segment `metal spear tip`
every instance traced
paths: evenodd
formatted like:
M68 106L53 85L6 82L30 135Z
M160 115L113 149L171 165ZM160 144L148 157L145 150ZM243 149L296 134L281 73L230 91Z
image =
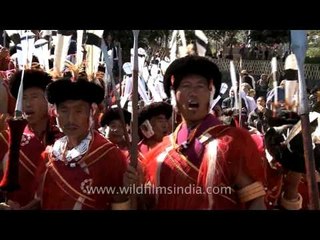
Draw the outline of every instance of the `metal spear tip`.
M23 119L23 113L19 110L15 110L14 115L14 119L17 120L19 119Z
M291 30L291 45L292 49L303 48L307 48L307 34L305 30Z
M134 36L138 36L138 35L140 31L141 30L132 30Z

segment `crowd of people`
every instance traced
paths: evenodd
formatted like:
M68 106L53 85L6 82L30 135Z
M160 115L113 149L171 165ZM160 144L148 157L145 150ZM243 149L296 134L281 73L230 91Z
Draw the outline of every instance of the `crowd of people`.
M226 210L233 209L272 210L276 209L289 210L310 209L305 163L302 145L301 129L297 131L300 118L296 112L298 72L296 66L288 65L285 70L283 79L276 88L268 74L262 74L260 79L256 80L245 69L239 74L237 85L228 86L228 97L221 96L222 74L218 67L210 58L191 54L168 62L168 58L160 59L158 55L151 56L151 61L146 62L146 50L138 48L139 61L138 85L139 103L132 102L133 70L130 62L119 65L120 60L113 55L113 70L110 77L119 76L119 70L125 75L115 83L105 80L107 66L100 66L93 76L87 75L85 63L79 68L67 68L60 74L45 70L36 60L28 69L19 69L6 48L2 48L0 55L1 76L0 93L1 102L0 119L0 209L9 210L41 209L46 210L128 210L132 209L145 210L157 209L166 210ZM320 132L319 119L320 89L315 89L310 96L310 123L312 130L313 151L316 162L315 174L319 183L320 153ZM22 118L28 121L21 136L18 159L14 159L10 140L17 130L9 127L8 120L17 120L15 105L21 101ZM18 179L20 189L6 188L12 179ZM139 136L130 135L133 122L138 123ZM138 152L136 167L131 154L134 147ZM138 104L137 118L133 118L133 104ZM132 137L137 137L141 140L137 146L132 146Z

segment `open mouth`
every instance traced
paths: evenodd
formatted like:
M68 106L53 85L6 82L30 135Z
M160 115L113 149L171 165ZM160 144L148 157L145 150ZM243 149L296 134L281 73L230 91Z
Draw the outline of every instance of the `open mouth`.
M199 103L198 102L193 100L189 100L188 103L188 109L191 110L195 110L199 108Z
M66 129L64 130L71 131L75 131L79 128L75 126L69 126L64 128Z
M25 114L26 116L30 116L34 114L34 111L26 111Z

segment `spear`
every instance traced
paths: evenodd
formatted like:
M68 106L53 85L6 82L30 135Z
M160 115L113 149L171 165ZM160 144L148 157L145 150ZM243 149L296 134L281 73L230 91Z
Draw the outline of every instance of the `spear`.
M122 94L122 88L121 90L122 82L122 48L120 42L118 42L118 72L119 70L118 75L120 89L120 93L119 91L120 97Z
M238 85L239 93L238 91L239 95L238 94L239 99L238 103L239 105L239 126L242 127L242 95L241 90L242 80L242 76L240 73L239 78L239 87ZM242 64L242 59L241 61L241 66ZM239 67L242 69L242 66Z
M170 44L170 62L173 62L176 58L177 42L177 37L178 31L176 30L175 29L172 33L172 35L171 40L169 46Z
M234 92L235 103L235 107L239 107L238 100L239 100L237 96L238 89L237 82L235 66L233 60L231 60L230 63L230 74L232 83L232 87ZM240 101L241 103L241 98Z
M271 61L271 66L273 77L273 87L275 92L274 93L274 105L277 106L278 99L277 82L277 74L276 76L277 70L277 58L275 57L273 57Z
M7 159L4 175L0 183L0 189L7 192L12 192L20 188L19 181L19 164L20 148L20 144L22 136L24 129L27 124L27 120L23 117L22 110L23 88L24 68L22 71L21 80L19 88L18 95L16 103L14 117L8 119L8 124L10 132L9 145L9 150L8 161Z
M77 30L77 43L76 60L76 64L79 68L81 66L83 58L83 54L82 49L83 38L84 30Z
M273 77L273 82L274 98L272 106L273 116L276 116L277 114L278 97L277 80L277 74L276 76L277 70L277 58L275 57L273 57L271 61L271 73Z
M131 158L130 165L134 167L135 169L137 166L137 160L138 154L137 147L139 139L138 138L138 86L138 75L139 71L138 66L138 42L139 30L133 30L134 42L133 46L134 52L133 59L134 57L133 64L133 86L132 107L132 135L131 154Z
M220 92L217 98L211 103L210 109L211 111L220 100L227 90L228 89L228 85L226 83L222 83L220 88Z
M239 66L239 73L240 71L239 77L238 92L239 90L238 94L239 94L238 96L239 100L238 98L239 116L239 125L241 128L242 124L242 95L241 90L242 80L242 76L241 72L243 68L243 64L242 57L240 57ZM236 94L235 96L237 96Z
M309 119L309 112L306 87L304 72L304 63L307 46L307 39L305 30L291 30L291 45L293 52L296 56L298 68L299 90L299 103L298 114L300 115L301 121L304 155L306 171L307 180L308 184L308 190L310 202L310 209L319 210L320 208L319 195L316 177L315 163L312 145L311 133Z
M177 43L177 38L178 30L174 30L172 33L172 35L171 40L169 45L170 47L170 63L171 63L175 60L177 56L176 57ZM172 113L172 118L171 116L172 122L172 129L175 129L176 119L176 113L174 109L174 107L176 104L174 92L173 90L170 91L171 105L173 106Z
M124 135L127 147L130 151L131 148L129 136L126 126L124 114L121 106L121 102L120 96L116 88L116 85L114 80L112 71L113 55L113 54L110 56L109 57L107 47L104 41L101 41L101 49L103 53L104 59L106 66L106 72L109 74L112 88L116 99L116 102L118 109L120 117L122 128L124 132ZM120 84L120 88L121 90L121 86ZM118 70L121 71L121 69Z

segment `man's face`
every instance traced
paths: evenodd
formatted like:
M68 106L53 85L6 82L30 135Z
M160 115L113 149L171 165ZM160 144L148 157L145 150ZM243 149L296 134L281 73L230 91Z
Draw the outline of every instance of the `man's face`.
M266 105L264 98L260 97L257 99L257 105L261 107L265 107Z
M10 53L8 49L3 47L3 48L0 49L0 59L5 59L10 60Z
M29 124L35 124L43 119L47 118L48 116L48 104L45 98L44 91L40 88L36 87L32 87L25 90L24 89L23 96L23 111L26 118Z
M111 43L112 41L112 36L110 35L108 35L106 39L108 43Z
M76 138L80 139L85 137L88 132L89 127L90 107L89 103L85 101L81 100L68 100L59 104L57 110L59 123L65 135L69 137Z
M203 119L208 113L209 101L210 96L210 92L207 79L202 76L198 75L188 75L182 79L179 86L176 91L176 95L177 105L179 111L183 117L187 122L196 122Z
M151 125L154 132L154 134L153 138L157 141L159 142L162 141L162 138L170 133L169 130L169 122L166 118L164 114L159 114L161 115L155 116L153 117L149 120Z
M114 119L116 120L111 121L109 125L109 129L108 136L109 140L114 143L117 144L123 141L124 139L124 133L122 125L120 120L118 119Z
M268 75L261 74L263 75L261 75L261 79L263 82L267 82L268 76Z
M248 94L249 90L250 90L248 86L246 84L242 84L244 85L241 85L240 89L247 94Z

